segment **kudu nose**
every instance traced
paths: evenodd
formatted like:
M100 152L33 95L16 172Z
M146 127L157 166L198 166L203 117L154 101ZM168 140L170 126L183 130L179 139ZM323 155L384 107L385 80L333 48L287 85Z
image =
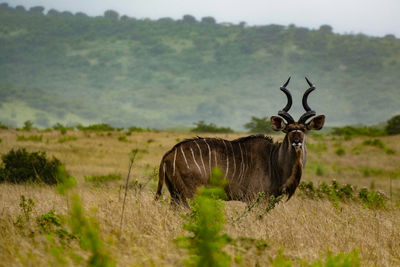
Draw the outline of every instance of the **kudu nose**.
M302 143L300 139L296 138L293 140L292 146L297 150L295 151L301 150L302 146Z

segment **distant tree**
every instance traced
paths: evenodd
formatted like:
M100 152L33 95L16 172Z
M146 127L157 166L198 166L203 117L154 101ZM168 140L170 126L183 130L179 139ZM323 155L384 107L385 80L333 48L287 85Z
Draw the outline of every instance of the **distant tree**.
M197 126L190 131L195 132L201 133L199 132L216 133L232 133L234 132L231 128L227 127L219 127L215 124L214 123L210 123L208 124L203 121L200 121L194 124Z
M395 35L391 34L388 34L384 36L384 39L392 40L396 40L396 39Z
M202 23L211 24L215 24L216 22L216 21L213 17L209 16L207 17L203 17L201 20Z
M73 17L74 16L72 12L66 11L64 11L60 14L64 17Z
M54 9L50 9L47 13L48 17L49 16L57 17L60 16L61 13L58 11Z
M74 15L77 17L84 18L88 18L88 15L82 12L78 12Z
M191 15L184 15L182 21L186 23L195 23L197 22L195 17Z
M124 21L129 21L130 19L130 17L126 15L122 15L124 16L121 16L120 20L126 22Z
M118 12L117 12L113 10L108 10L104 12L104 17L108 19L117 20L119 19L119 15Z
M43 12L45 8L41 6L34 6L36 7L32 7L28 10L32 13L39 14L43 14Z
M333 28L329 25L321 25L319 29L320 32L323 33L332 33Z
M396 115L387 121L387 125L386 125L385 129L387 133L387 134L391 135L400 134L400 115Z
M16 11L20 12L21 13L26 12L26 10L24 6L20 5L19 5L15 7Z
M251 121L245 124L244 127L244 128L248 129L249 132L254 133L272 133L273 131L271 127L270 120L268 117L262 117L260 118L253 116L251 117Z
M0 10L7 10L9 7L8 3L1 3L0 6Z

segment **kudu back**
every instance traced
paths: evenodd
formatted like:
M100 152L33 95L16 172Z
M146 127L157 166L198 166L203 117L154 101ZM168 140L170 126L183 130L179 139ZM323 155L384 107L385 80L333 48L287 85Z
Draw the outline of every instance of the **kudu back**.
M280 196L284 190L288 195L288 200L293 195L300 181L306 161L306 133L310 130L319 130L323 127L325 120L325 115L316 116L308 122L306 121L317 114L307 103L308 96L316 87L306 78L309 87L303 95L302 104L306 112L296 122L288 112L292 105L292 96L286 87L290 81L290 77L280 89L287 97L287 105L278 112L278 116L271 116L271 125L274 131L283 131L286 135L281 143L274 143L271 137L260 135L253 135L230 141L218 138L203 138L199 137L185 140L177 144L163 156L159 169L159 180L155 200L161 196L164 181L171 195L171 203L177 204L182 203L187 205L187 199L194 196L197 187L208 184L213 169L217 167L221 170L228 182L225 188L228 200L252 201L259 192L263 192L268 196Z

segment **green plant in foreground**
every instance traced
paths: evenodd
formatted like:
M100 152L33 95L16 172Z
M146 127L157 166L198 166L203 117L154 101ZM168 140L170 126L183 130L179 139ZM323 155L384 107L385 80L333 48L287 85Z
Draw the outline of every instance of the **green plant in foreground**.
M89 258L87 262L89 266L114 266L115 264L105 249L104 245L99 236L99 230L94 218L87 218L84 213L84 210L77 194L72 197L72 203L70 213L70 225L72 230L72 234L79 238L81 248L91 252L91 256Z
M191 235L177 238L176 240L179 247L187 249L191 256L184 263L188 266L229 266L231 260L229 255L222 250L230 242L231 238L226 234L221 234L225 224L224 209L224 200L226 196L223 186L227 182L219 177L223 176L220 170L214 168L210 183L210 187L200 187L191 204L191 213L186 218L186 222L182 227L191 233Z
M26 198L23 194L21 195L20 196L20 201L19 205L24 215L26 221L30 221L31 213L35 205L34 201L30 198L26 199Z

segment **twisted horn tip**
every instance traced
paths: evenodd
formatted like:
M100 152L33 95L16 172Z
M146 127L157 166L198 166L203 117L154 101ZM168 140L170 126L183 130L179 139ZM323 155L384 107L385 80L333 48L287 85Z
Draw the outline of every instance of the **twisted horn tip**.
M291 78L291 77L290 75L288 79L283 86L284 87L286 87L288 84Z
M309 80L306 76L305 78L310 87L315 87Z

